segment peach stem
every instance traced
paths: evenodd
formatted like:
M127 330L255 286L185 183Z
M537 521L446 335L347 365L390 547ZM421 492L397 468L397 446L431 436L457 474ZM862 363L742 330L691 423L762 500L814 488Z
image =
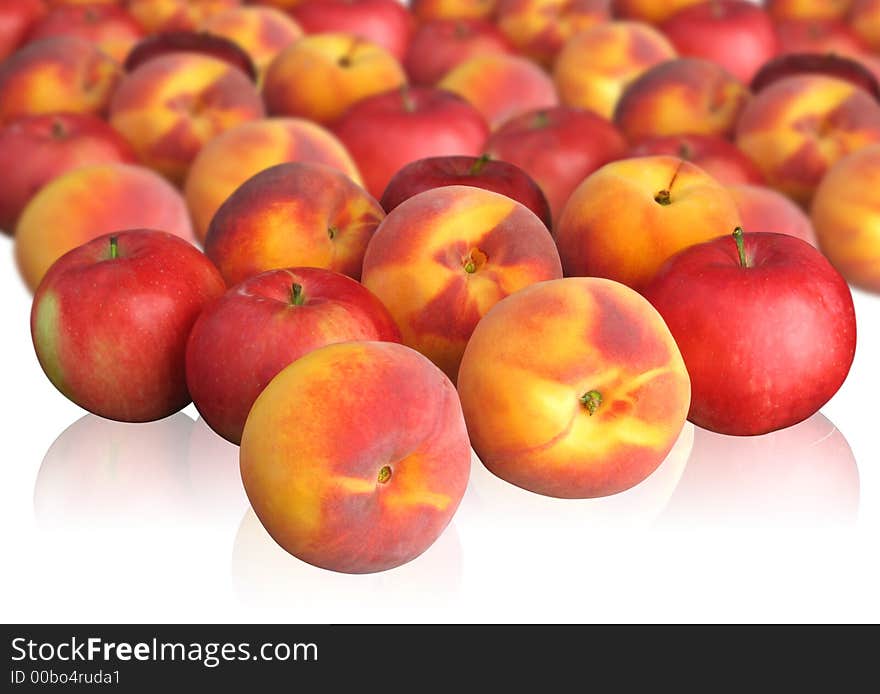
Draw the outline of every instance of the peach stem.
M588 411L591 417L597 411L602 402L602 396L600 392L596 390L589 391L579 398L579 400Z

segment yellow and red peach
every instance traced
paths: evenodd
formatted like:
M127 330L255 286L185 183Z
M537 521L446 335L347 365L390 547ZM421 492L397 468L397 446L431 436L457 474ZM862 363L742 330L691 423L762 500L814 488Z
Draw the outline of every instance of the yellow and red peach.
M230 286L268 270L302 266L325 268L359 279L365 250L372 234L385 215L379 203L343 173L329 167L311 163L283 163L262 171L246 181L221 205L210 224L205 241L205 250Z
M869 46L874 50L880 49L880 2L876 0L852 0L852 6L847 16L847 22L854 32Z
M133 147L142 163L158 171L176 183L182 182L192 161L204 145L221 133L241 123L260 118L264 115L262 100L255 86L241 71L221 60L193 53L175 53L148 60L123 79L111 102L109 119L114 128L122 134Z
M452 517L464 493L470 469L470 447L458 397L450 381L424 357L402 345L370 341L335 344L310 352L277 374L256 401L245 425L240 452L242 481L254 511L273 539L294 556L320 567L348 573L368 573L394 568L418 556L438 538Z
M620 160L606 165L585 179L572 195L555 227L556 240L566 275L603 277L621 282L639 291L652 280L663 263L672 255L689 246L727 234L741 223L734 199L722 185L700 168L684 160L668 156L652 156Z
M359 185L361 181L357 168L343 145L328 131L316 124L300 119L275 118L248 122L228 130L207 144L193 162L186 180L184 191L197 236L203 240L211 220L220 205L245 181L256 173L276 164L293 161L311 162L328 165L341 171Z
M179 193L164 179L148 169L133 165L116 163L87 166L71 170L54 179L39 190L22 212L15 230L15 256L20 271L29 289L34 290L50 266L66 252L97 237L114 231L135 228L150 228L168 232L190 241L195 241L185 203Z
M496 8L497 0L411 0L410 5L412 13L421 22L450 19L489 19L493 14Z
M101 115L105 113L113 93L122 75L121 68L115 61L86 40L73 37L56 37L36 42L25 46L0 64L0 124L20 116L59 112L83 113Z
M627 85L652 66L676 57L676 51L670 42L656 29L638 22L608 22L579 33L566 42L556 59L553 74L561 103L567 106L589 109L610 120L620 96Z
M390 53L380 46L357 36L341 33L309 34L280 53L267 70L263 86L263 93L268 111L273 115L302 117L323 124L333 123L351 106L364 98L389 91L406 84L406 76L402 67Z
M858 56L869 51L869 47L852 28L841 20L785 20L776 23L776 32L778 37L780 54L800 53L849 55Z
M595 25L610 20L609 0L499 0L495 14L495 20L500 30L520 52L546 66L550 66L565 42L572 36Z
M640 21L655 24L660 23L682 9L706 1L704 0L611 0L612 11L615 17Z
M624 285L600 278L568 278L529 286L497 304L478 325L464 353L457 382L471 443L483 464L498 477L536 493L562 498L585 498L612 495L634 486L653 472L670 452L685 424L690 402L690 381L679 350L662 318L645 299Z
M682 58L661 63L650 69L628 85L616 106L614 121L627 137L632 141L647 137L683 134L700 134L728 136L733 132L738 117L750 97L747 88L721 67L708 61L692 58Z
M854 0L766 0L765 4L768 12L775 20L800 19L842 19L850 9Z
M456 377L461 356L475 326L493 305L506 296L530 284L561 277L561 268L557 251L544 223L526 207L506 196L470 186L445 186L415 195L396 207L385 219L371 239L364 258L362 282L385 304L398 326L404 343L426 355L452 379Z
M821 250L842 275L851 283L874 292L880 292L880 144L874 144L851 153L832 166L818 187L811 206L811 217Z
M491 129L495 129L508 120L528 111L552 107L558 104L558 98L553 81L540 67L525 58L504 54L476 56L460 63L442 78L437 86L460 96L476 108L485 118Z
M750 232L759 232L782 233L797 237L817 247L818 243L810 219L801 208L786 196L763 185L738 184L726 186L728 191L732 196L740 213L743 230Z
M261 77L275 57L289 45L303 36L303 29L290 17L275 7L235 7L209 17L201 23L199 30L230 39L247 52Z
M130 13L148 33L153 33L169 31L191 30L195 29L209 17L240 5L240 0L127 0L127 8Z
M750 157L761 170L770 186L788 195L801 204L808 203L816 187L830 166L843 156L868 144L880 141L880 106L867 92L849 82L830 77L815 75L804 75L786 78L775 82L757 94L743 112L737 126L736 145Z

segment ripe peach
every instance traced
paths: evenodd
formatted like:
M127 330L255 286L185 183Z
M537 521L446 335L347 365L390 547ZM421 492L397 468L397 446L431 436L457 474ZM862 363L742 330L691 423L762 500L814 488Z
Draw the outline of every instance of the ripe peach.
M880 0L852 0L852 6L847 18L847 22L854 32L868 45L874 50L880 49Z
M744 230L751 232L761 232L782 233L797 237L817 247L818 243L810 219L800 207L783 194L761 185L739 184L726 186L737 205Z
M190 168L185 184L184 191L197 236L203 240L211 220L220 205L245 181L256 173L276 164L291 161L303 161L324 164L339 169L357 183L362 183L357 168L343 145L327 130L306 120L277 118L248 122L228 130L203 147Z
M73 37L56 37L35 42L25 46L0 64L0 124L19 116L58 112L69 112L101 115L105 112L122 73L120 67L115 61L86 40Z
M738 147L750 157L762 171L769 185L803 204L809 202L815 188L830 166L846 154L871 143L880 141L880 106L868 93L849 82L819 75L803 75L786 78L775 82L757 94L743 112L737 125L736 140Z
M629 83L651 67L676 56L675 48L662 34L650 26L637 22L610 22L598 25L574 36L566 42L556 59L553 75L560 99L564 105L589 109L608 119L613 117L615 107L623 90Z
M365 250L371 236L385 215L379 203L344 174L330 167L312 163L283 163L264 170L247 180L221 205L210 224L205 241L205 250L230 286L267 270L301 266L325 268L359 279Z
M561 268L557 251L544 223L526 207L503 195L468 186L447 186L429 190L406 200L390 213L371 239L364 258L362 281L386 306L400 329L404 344L413 347L428 357L451 378L455 379L462 353L475 326L491 307L504 297L531 283L561 277Z
M588 177L573 193L556 226L556 240L566 275L603 277L616 280L640 291L653 277L667 259L683 248L727 234L741 223L734 200L721 184L700 168L684 160L667 156L652 156L620 160L606 165Z
M854 0L766 0L765 4L767 10L775 20L797 19L843 19Z
M81 167L62 174L43 187L31 200L21 214L15 231L15 253L19 269L27 285L34 290L53 262L68 251L97 237L114 231L135 228L150 228L169 232L190 241L194 239L188 213L182 197L168 182L148 169L133 165L116 163Z
M459 402L451 382L424 357L400 344L373 342L346 342L317 349L296 361L279 373L257 399L245 425L241 446L242 481L254 511L270 535L289 553L318 567L349 573L369 573L394 568L420 555L440 536L457 508L465 490L470 468L470 448Z
M287 47L272 63L266 73L263 88L263 93L268 111L273 115L298 116L323 124L333 123L352 105L369 96L383 93L406 84L406 76L402 67L390 53L380 46L357 36L342 33L311 34Z
M616 107L614 121L631 141L646 137L682 134L709 134L727 136L733 132L737 118L749 99L749 93L746 87L718 65L701 59L681 58L659 64L642 74L625 89Z
M261 76L275 57L285 48L303 36L303 30L293 19L280 10L270 7L235 7L220 13L215 14L204 20L199 27L201 31L225 37L235 42L249 54Z
M832 166L817 188L811 207L811 217L821 250L842 275L851 283L875 292L880 292L880 144L874 144L851 153Z
M240 5L240 0L127 0L127 9L148 33L196 29L206 18Z
M497 4L497 0L411 0L410 5L412 12L418 20L422 22L441 19L489 19L494 12Z
M502 32L520 52L546 66L552 65L553 60L568 38L584 30L610 19L609 0L499 0L495 15L495 21Z
M508 120L527 111L553 107L559 103L553 81L542 69L527 59L507 54L493 54L473 57L457 65L438 83L438 87L457 94L473 105L485 118L491 129L495 129Z
M109 119L112 126L125 137L135 150L141 162L168 177L172 182L182 183L190 164L204 144L226 130L243 122L260 118L264 115L262 100L255 86L241 71L221 60L193 53L175 53L155 58L143 64L123 79L111 102Z
M670 452L685 424L690 402L690 383L681 354L662 318L645 299L620 283L598 278L568 278L529 286L498 303L478 325L464 353L457 385L472 445L485 466L501 479L534 492L566 499L605 496L631 488L652 473Z
M28 36L28 42L56 36L75 36L91 42L118 62L123 62L130 49L144 34L140 26L124 8L112 4L96 5L62 5L52 8L44 18L33 26Z
M611 0L612 11L615 17L636 20L656 24L663 21L682 9L706 1L704 0Z

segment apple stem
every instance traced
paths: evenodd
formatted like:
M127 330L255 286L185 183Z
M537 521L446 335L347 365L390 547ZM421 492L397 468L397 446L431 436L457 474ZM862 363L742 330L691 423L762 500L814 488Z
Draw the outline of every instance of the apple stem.
M490 161L491 157L488 153L484 153L478 158L474 162L471 166L469 170L469 175L477 175L481 173L486 164Z
M407 84L400 88L400 92L404 110L409 113L415 112L416 108L415 102L410 93Z
M737 249L741 266L745 268L751 267L746 256L744 244L744 231L742 227L737 227L733 233L733 236Z
M295 306L300 306L304 304L305 299L304 297L302 285L298 283L293 283L291 291L291 304Z
M549 116L547 112L542 110L536 113L533 118L531 125L533 129L539 129L546 128L550 124L550 120Z
M588 410L591 417L597 411L602 402L602 396L600 392L596 390L589 391L579 398L580 403Z
M110 259L116 259L118 256L118 238L115 236L111 236L109 240L109 249Z

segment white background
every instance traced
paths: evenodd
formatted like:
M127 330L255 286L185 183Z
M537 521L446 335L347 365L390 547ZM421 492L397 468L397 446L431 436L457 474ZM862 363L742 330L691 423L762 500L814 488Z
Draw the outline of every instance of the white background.
M31 346L28 322L31 298L16 274L10 239L0 239L0 320L3 327L0 414L3 430L0 496L2 618L6 622L499 622L880 621L880 454L877 395L880 384L880 297L855 293L860 334L855 364L846 384L817 418L784 432L759 439L723 439L686 427L678 450L644 483L624 494L602 500L568 501L545 499L505 484L475 462L470 486L452 525L428 552L408 565L382 574L357 576L335 574L306 565L277 548L250 512L238 478L237 449L211 433L191 406L172 418L146 425L117 424L88 415L56 392L41 371Z

